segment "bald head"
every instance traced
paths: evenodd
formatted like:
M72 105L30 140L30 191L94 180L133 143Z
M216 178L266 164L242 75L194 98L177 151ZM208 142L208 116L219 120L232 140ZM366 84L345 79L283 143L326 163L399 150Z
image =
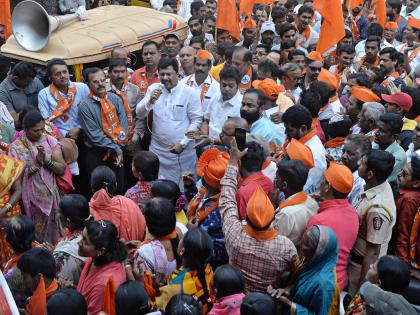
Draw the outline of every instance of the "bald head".
M226 147L230 147L230 146L235 134L235 128L241 128L246 130L248 129L248 125L246 120L240 117L232 117L228 119L224 123L220 137L222 144L226 146Z
M194 65L194 59L197 51L192 47L188 46L184 47L180 50L179 55L181 64L184 70L191 69L191 71L193 71Z
M248 72L251 65L252 59L252 54L249 49L246 48L242 46L235 49L232 56L232 66L233 66L238 69L242 77Z
M118 48L114 48L111 52L111 59L117 59L122 60L127 64L131 63L130 62L128 49L127 49L123 47L116 47Z

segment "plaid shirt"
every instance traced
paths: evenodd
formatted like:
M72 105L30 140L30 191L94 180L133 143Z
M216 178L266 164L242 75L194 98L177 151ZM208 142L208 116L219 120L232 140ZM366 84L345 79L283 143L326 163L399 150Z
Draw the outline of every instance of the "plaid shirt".
M245 292L266 292L268 286L278 287L280 283L280 278L284 271L291 270L294 261L298 259L296 248L288 238L278 235L275 239L267 241L259 241L246 234L244 230L238 215L238 210L235 196L237 188L237 182L238 168L228 165L224 178L221 181L221 195L219 203L222 218L226 249L229 255L230 263L240 269L245 279Z

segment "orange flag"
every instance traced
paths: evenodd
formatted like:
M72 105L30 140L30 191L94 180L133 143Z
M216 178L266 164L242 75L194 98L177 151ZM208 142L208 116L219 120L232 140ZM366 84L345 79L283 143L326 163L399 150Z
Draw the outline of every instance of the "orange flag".
M243 16L244 14L250 18L251 18L252 14L252 11L254 3L253 0L240 0L240 16Z
M0 0L0 24L5 26L5 36L6 40L12 33L11 24L11 15L10 4L10 0Z
M219 0L217 7L217 14L216 27L224 30L228 31L230 35L240 41L240 34L239 23L238 12L236 6L236 0Z
M315 0L313 4L314 9L315 9L319 12L323 19L321 27L319 39L317 47L317 51L322 54L339 42L345 35L343 12L342 11L342 5L340 0Z
M376 18L379 24L380 24L383 28L387 20L386 9L386 4L385 0L373 0L372 2L372 6L375 5L376 5Z
M117 290L117 286L115 282L115 280L113 276L111 276L108 280L105 290L105 296L104 300L103 311L108 315L114 315L116 314L115 307L115 295Z
M353 9L364 3L364 0L346 0L346 8L350 10L350 11L354 10ZM349 12L351 13L353 12L351 12ZM350 6L350 9L349 8Z

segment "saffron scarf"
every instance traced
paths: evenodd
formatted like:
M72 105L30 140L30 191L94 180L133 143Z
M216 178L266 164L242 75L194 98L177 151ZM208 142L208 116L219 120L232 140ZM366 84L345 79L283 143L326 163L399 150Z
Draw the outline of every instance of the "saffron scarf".
M202 104L204 100L204 97L208 91L210 86L210 84L208 83L203 83L202 86L200 93L200 99ZM192 78L193 75L188 76L187 85L192 86L193 83ZM212 81L212 79L210 76L210 80Z
M301 191L290 197L280 204L279 208L282 209L289 206L292 206L304 203L307 199L307 194L303 191Z
M310 132L309 132L304 136L297 140L303 144L304 144L309 140L316 135L317 135L317 129L313 127L310 128L312 128ZM289 145L290 141L288 138L283 145L281 152L278 159L282 159L281 158L286 152L287 146ZM314 119L312 125L316 125L316 121L314 124Z
M127 142L127 137L126 133L124 129L121 125L119 121L119 117L116 110L115 106L108 98L106 92L103 98L96 97L91 91L89 96L96 101L100 103L101 108L102 128L105 134L109 138L115 143L122 144Z
M251 237L259 241L269 241L274 239L278 236L278 232L273 228L269 228L266 230L260 230L254 229L249 223L243 227L244 230L246 234L247 234Z
M58 289L58 285L55 279L53 280L48 288L45 287L45 282L43 276L41 276L39 283L32 296L29 300L27 306L27 310L30 315L45 315L46 311L47 298L53 294Z
M134 122L133 113L129 106L129 104L127 96L128 85L128 81L129 80L125 79L124 83L120 91L110 81L111 87L111 88L121 99L123 103L128 122L129 129L128 138L130 140L134 133Z
M57 104L57 105L53 112L48 119L51 122L63 116L63 120L65 123L68 119L68 116L64 114L69 111L72 105L76 95L77 89L76 90L76 85L72 85L68 87L68 90L66 98L63 97L57 87L53 84L51 84L50 91L50 95L56 100Z
M196 218L198 223L200 223L212 212L218 207L219 203L220 193L216 195L211 197L211 204L209 207L205 208L203 204L201 204L204 197L206 193L206 189L205 188L201 188L199 192L194 197L190 202L188 208L188 219L190 220L194 218Z
M325 143L324 146L326 148L336 148L344 144L345 137L337 137L335 138L330 140Z

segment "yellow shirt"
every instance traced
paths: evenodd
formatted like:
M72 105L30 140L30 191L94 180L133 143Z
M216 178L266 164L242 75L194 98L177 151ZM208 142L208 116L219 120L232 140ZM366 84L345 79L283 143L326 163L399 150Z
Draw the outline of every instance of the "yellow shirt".
M215 66L214 65L210 71L210 73L217 82L220 82L220 73L224 66L224 63L222 63L220 64Z

